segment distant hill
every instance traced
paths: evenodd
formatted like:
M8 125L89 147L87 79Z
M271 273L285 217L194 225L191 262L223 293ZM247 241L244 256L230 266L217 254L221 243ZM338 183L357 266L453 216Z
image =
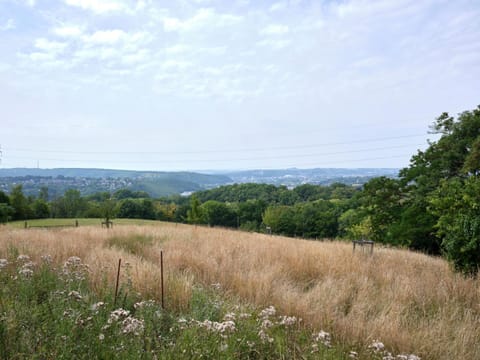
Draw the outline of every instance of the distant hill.
M290 168L292 169L274 170L251 170L231 172L225 172L224 174L231 178L235 183L246 183L250 182L257 183L267 183L277 185L283 185L292 187L308 183L308 184L329 185L336 182L352 185L362 185L373 177L385 176L394 178L398 176L399 169L395 168L324 168L304 169Z
M61 196L68 189L77 189L84 195L105 191L112 192L123 188L127 188L136 191L146 191L151 197L159 197L207 189L233 182L230 178L224 175L212 175L189 172L166 172L93 169L67 168L45 169L11 168L13 169L0 169L0 190L8 192L13 185L22 184L25 195L37 195L41 186L47 186L51 197Z
M137 191L144 191L153 197L160 197L214 188L219 186L236 183L262 183L292 187L307 183L311 184L328 185L335 182L344 183L350 185L361 185L374 177L382 176L397 177L399 169L383 168L370 168L348 169L337 168L295 169L229 171L179 172L141 171L128 170L69 168L40 169L36 168L13 168L9 169L0 169L0 190L8 192L14 184L23 184L24 194L36 196L42 186L47 186L51 197L61 196L67 189L77 189L84 195L105 191L112 192L125 188Z

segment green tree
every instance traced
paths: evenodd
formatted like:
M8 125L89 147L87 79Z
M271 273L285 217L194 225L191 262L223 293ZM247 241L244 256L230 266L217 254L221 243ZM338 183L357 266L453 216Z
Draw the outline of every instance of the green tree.
M363 205L367 215L370 219L372 227L372 236L373 240L384 243L396 243L396 239L392 238L391 228L394 223L399 220L402 208L401 205L402 196L399 181L385 177L378 177L371 180L364 185L362 196Z
M13 187L10 193L10 204L13 209L12 220L25 220L31 217L31 211L28 205L28 201L23 192L23 188L21 184L20 184Z
M224 203L212 200L210 200L200 205L200 211L203 215L204 222L205 222L210 226L214 226L235 227L237 223L237 213L230 207Z
M39 198L34 201L32 205L33 215L34 218L39 219L48 218L50 215L50 209L47 202L40 198Z
M187 217L186 219L188 223L193 224L198 224L202 223L203 219L203 215L201 211L200 204L200 202L196 195L192 195L190 201L190 208L187 212Z
M438 189L432 193L430 199L431 209L438 217L438 221L436 225L437 234L442 240L442 247L446 256L453 264L456 269L465 273L475 274L479 271L480 263L480 178L472 176L466 179L456 178L442 181Z
M295 217L295 212L292 206L278 205L268 207L263 215L263 222L266 226L270 227L272 232L278 234L289 236L294 236L296 228Z
M14 212L14 210L11 206L6 203L0 203L0 223L5 223L9 221Z

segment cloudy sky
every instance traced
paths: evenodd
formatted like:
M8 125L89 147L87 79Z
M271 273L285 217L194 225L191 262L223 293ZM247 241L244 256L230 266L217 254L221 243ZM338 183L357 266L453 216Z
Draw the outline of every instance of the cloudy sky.
M402 167L408 165L410 157L435 137L428 134L428 127L444 110L454 115L480 105L480 2L476 0L286 0L280 1L228 0L0 0L0 141L2 156L0 167L82 167L167 170L340 167Z

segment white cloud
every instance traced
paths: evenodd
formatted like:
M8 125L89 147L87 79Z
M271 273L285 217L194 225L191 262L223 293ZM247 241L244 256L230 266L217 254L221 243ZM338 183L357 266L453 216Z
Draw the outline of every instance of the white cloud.
M275 3L270 6L269 10L272 12L284 10L287 8L287 3L285 1L281 1L276 3Z
M288 33L289 31L289 27L285 25L275 24L271 24L260 30L261 35L283 35Z
M43 38L39 38L35 40L35 44L34 44L36 48L44 51L49 53L53 53L54 54L63 52L64 50L68 45L65 43L53 41Z
M275 50L279 50L284 48L288 46L292 43L292 41L288 39L273 39L269 38L257 42L256 44L259 46L264 47L269 47Z
M16 28L16 24L14 19L8 19L5 23L4 25L0 25L0 31L5 31L12 30Z
M84 36L83 39L86 43L97 44L113 44L117 43L126 37L127 34L122 30L118 29L112 30L105 30L97 31L90 35Z
M66 26L57 27L53 29L53 33L54 33L59 36L68 38L69 37L76 38L82 35L83 33L83 28L78 26L72 25L64 25Z
M79 7L85 10L89 10L99 14L111 12L124 11L128 11L129 9L125 2L120 0L64 0L66 4L72 6Z
M174 17L165 17L162 19L165 31L170 32L176 31L183 32L188 32L207 27L224 27L237 24L243 20L243 16L217 13L214 9L208 8L201 8L191 17L183 21Z

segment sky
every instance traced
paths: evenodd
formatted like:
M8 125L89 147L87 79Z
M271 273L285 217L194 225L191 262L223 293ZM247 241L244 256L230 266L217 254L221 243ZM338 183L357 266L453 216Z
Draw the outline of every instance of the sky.
M453 115L478 107L480 99L480 1L476 0L283 0L277 1L227 0L0 0L0 124L1 168L24 167L74 167L169 171L174 170L229 170L234 169L407 167L413 154L438 138L429 132L429 125L445 111Z

